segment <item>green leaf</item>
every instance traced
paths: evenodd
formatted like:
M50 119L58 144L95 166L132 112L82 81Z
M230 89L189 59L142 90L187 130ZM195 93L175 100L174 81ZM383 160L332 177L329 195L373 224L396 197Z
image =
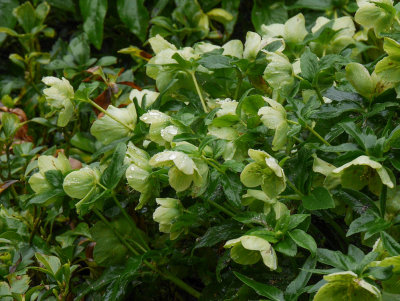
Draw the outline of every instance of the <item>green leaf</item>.
M103 173L100 180L103 185L111 190L116 187L128 166L129 165L124 165L124 160L127 147L125 143L119 143L116 148L114 152L110 163Z
M62 189L63 181L64 179L61 171L59 170L50 170L45 172L45 177L48 182L55 188L59 188Z
M98 265L103 266L109 266L113 265L120 264L126 261L126 255L128 254L128 250L125 245L122 244L119 239L115 234L114 231L102 222L97 222L90 230L91 235L96 243L93 254L95 260ZM119 218L113 220L111 224L115 230L119 232L125 239L129 239L134 237L129 222L124 218Z
M308 47L307 47L303 54L301 56L300 61L301 73L302 77L306 79L307 79L311 84L319 71L318 57L313 53L312 53Z
M311 210L317 210L334 208L335 206L334 199L333 201L332 197L327 189L323 187L317 187L310 193L312 194L302 197L303 205L306 209Z
M400 255L400 243L398 242L391 236L385 232L383 232L385 231L381 232L381 238L384 246L391 256L396 256Z
M80 0L79 3L80 9L84 20L83 29L87 33L89 40L97 49L101 49L103 38L103 33L104 19L107 11L108 1L106 0Z
M300 229L296 229L289 232L288 233L290 237L294 240L297 245L310 251L312 255L316 255L317 245L313 237L308 234L304 231Z
M78 65L85 65L88 61L90 58L90 47L87 41L87 38L85 34L81 34L71 40L68 47L69 52L72 54L75 60ZM83 83L84 87L85 87L91 84ZM77 94L76 97L78 96Z
M28 204L43 204L47 202L53 198L66 195L62 189L55 189L53 190L44 192L35 196L28 201Z
M229 222L224 224L217 226L210 227L203 236L196 240L196 244L194 248L196 249L198 248L209 247L213 246L222 241L228 240L239 236L242 232L236 223Z
M221 181L223 189L224 192L227 198L227 201L236 207L240 207L241 205L241 199L242 185L236 174L235 174L231 172L227 171L226 174L221 175Z
M1 121L2 129L5 135L6 139L10 139L13 138L20 125L20 121L16 114L8 113L2 113L1 117Z
M285 293L292 296L295 296L294 300L297 300L297 297L301 295L304 291L307 284L313 273L308 270L314 269L317 261L315 257L310 256L305 262L302 267L300 272L296 278L287 286L286 291Z
M234 67L230 64L231 60L229 57L221 55L205 55L197 62L200 64L209 69L213 70L220 69L232 68Z
M392 277L393 273L393 266L382 267L378 266L376 267L370 267L366 269L363 273L364 274L370 275L376 279L382 281L387 280Z
M17 0L0 0L0 27L4 27L12 29L15 25L17 21L15 17L12 13L15 8L19 5L19 1ZM0 45L4 40L6 36L6 34L2 33L0 33Z
M61 263L59 259L57 257L53 256L49 256L44 254L36 253L35 252L35 256L40 263L54 276L60 268L61 267Z
M293 257L297 254L297 244L289 237L284 237L286 238L282 240L278 243L274 245L274 249L279 252L288 256Z
M128 27L130 31L138 37L143 43L146 39L147 27L149 23L149 14L144 4L144 0L117 0L117 7L118 13L123 23Z
M285 299L282 291L275 287L257 282L250 278L237 272L234 272L235 276L244 283L253 289L260 295L275 301L284 301Z

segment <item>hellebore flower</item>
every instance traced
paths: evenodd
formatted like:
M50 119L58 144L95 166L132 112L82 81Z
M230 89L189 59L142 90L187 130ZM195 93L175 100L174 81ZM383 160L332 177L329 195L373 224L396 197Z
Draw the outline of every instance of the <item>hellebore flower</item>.
M60 110L57 122L57 125L61 127L65 127L68 123L72 117L74 108L72 101L74 97L74 90L67 79L63 78L59 79L55 77L48 76L50 77L44 77L42 80L43 83L50 87L43 90L44 95L46 99L49 104L53 109Z
M262 258L264 264L272 270L276 270L277 266L277 257L275 251L271 245L268 241L262 238L256 236L250 235L244 235L239 238L230 240L225 243L224 248L231 248L230 255L233 261L243 265L249 265L254 264Z
M125 108L117 108L111 105L107 108L106 112L110 115L105 115L94 122L90 130L91 134L104 144L106 145L116 140L131 136L133 135L133 130L136 124L137 118L136 110L134 104L130 104ZM112 117L108 116L111 115Z
M261 185L262 190L266 194L268 198L272 199L276 198L279 194L285 190L286 186L286 181L283 169L279 165L275 158L274 158L264 151L249 149L248 154L255 162L249 163L243 170L240 176L241 182L247 187L256 187Z
M186 154L182 152L176 151L164 151L155 155L150 159L149 164L154 167L171 167L168 172L169 180L170 185L178 192L184 191L190 187L193 182L196 186L200 186L203 182L203 180L197 167L193 160Z
M153 220L159 223L159 231L165 233L170 233L170 239L173 240L177 238L184 230L184 228L180 228L179 230L175 231L171 231L173 225L175 220L182 214L182 210L183 208L180 201L178 199L170 198L156 198L156 201L159 206L153 213Z

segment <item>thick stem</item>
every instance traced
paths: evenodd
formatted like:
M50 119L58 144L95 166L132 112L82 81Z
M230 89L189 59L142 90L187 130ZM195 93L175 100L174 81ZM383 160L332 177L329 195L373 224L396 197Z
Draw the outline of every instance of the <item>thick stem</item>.
M115 121L122 125L126 128L131 131L135 130L126 124L122 122L116 118L108 112L98 105L93 101L89 99L88 98L88 102L92 105L97 109Z
M196 72L192 71L190 72L189 72L191 76L195 86L196 90L201 102L203 109L205 113L208 113L208 109L207 107L201 91L196 78L195 73Z

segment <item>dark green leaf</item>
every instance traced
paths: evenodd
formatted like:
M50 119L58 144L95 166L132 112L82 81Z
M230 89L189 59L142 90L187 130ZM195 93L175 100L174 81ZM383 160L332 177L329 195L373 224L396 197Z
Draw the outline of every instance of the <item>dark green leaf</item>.
M315 242L314 238L301 229L295 229L293 230L288 232L289 236L294 240L297 245L310 251L312 255L315 255L317 248L316 242Z
M195 249L205 247L210 247L215 245L220 242L235 238L241 235L242 233L237 223L227 222L229 223L223 224L218 226L210 227L203 236L196 240Z
M133 33L143 42L145 41L146 37L147 27L149 23L149 14L144 4L144 0L118 0L117 5L118 13L122 21L129 29Z
M235 276L239 279L244 283L253 289L260 295L268 298L275 301L285 301L284 296L282 291L275 287L260 283L248 277L237 272L234 272Z
M302 197L303 205L306 209L311 210L317 210L334 208L335 206L334 199L333 201L332 197L327 189L323 187L317 187L310 193L312 194Z
M108 4L108 0L80 0L79 3L81 12L84 20L83 29L87 34L90 42L98 49L100 49L102 44L103 38L103 34L104 20L107 10Z
M301 73L302 77L306 79L307 79L311 84L318 73L319 69L318 58L315 54L311 52L309 48L306 48L305 52L302 54L300 59Z
M223 188L223 190L227 198L227 201L236 207L240 207L241 205L241 199L242 185L240 181L236 175L234 173L227 171L226 174L221 175L221 181Z
M124 165L124 160L126 152L126 145L123 143L119 143L116 148L114 152L110 163L103 173L100 180L102 184L106 187L111 190L116 187L124 173L128 165Z

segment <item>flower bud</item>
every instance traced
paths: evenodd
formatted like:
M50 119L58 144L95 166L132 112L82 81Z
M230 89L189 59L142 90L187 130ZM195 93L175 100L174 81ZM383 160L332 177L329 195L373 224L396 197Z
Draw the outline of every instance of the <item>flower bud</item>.
M66 194L72 198L82 199L89 193L96 188L96 186L100 179L100 172L96 169L92 169L89 167L85 167L81 169L72 172L65 177L63 184L63 188Z

